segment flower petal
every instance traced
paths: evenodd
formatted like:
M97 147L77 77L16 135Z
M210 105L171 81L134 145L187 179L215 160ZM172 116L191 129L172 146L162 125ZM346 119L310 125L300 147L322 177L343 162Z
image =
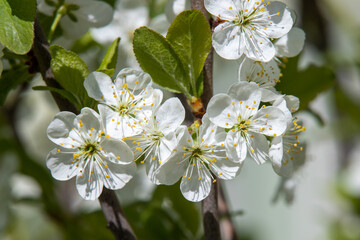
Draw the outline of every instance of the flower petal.
M274 58L275 54L275 48L273 44L268 38L261 35L256 32L258 30L250 31L249 30L244 32L243 31L242 35L244 39L246 48L244 52L247 57L255 61L269 62L270 60Z
M116 99L113 94L115 90L113 89L114 85L111 79L107 74L100 72L93 72L88 75L88 76L84 81L84 86L89 96L94 99L100 102L101 103L105 103L109 105L116 105Z
M291 12L284 3L276 1L277 2L271 2L271 4L267 6L267 10L269 11L271 18L271 20L272 24L268 25L267 29L265 30L264 31L270 39L271 38L279 38L283 36L289 32L293 25L294 21L292 17Z
M108 167L108 171L106 172L107 174L103 177L104 181L104 185L106 188L114 190L124 188L125 184L129 182L135 174L136 172L136 165L133 161L128 164L116 164L111 161L107 162ZM100 168L100 166L97 167Z
M101 146L104 151L104 156L106 156L106 159L115 164L128 164L133 163L134 157L132 152L129 146L123 141L118 139L112 138L106 138L102 141Z
M279 57L293 57L299 54L303 48L304 47L305 39L305 34L303 30L299 28L295 27L289 31L289 33L278 39L274 42L274 44L276 51L276 56Z
M234 107L232 103L237 104L231 98L231 97L226 94L217 94L211 98L209 104L208 102L207 113L209 118L211 122L215 123L214 124L223 128L231 128L236 122L236 118L235 114L230 114L235 112L234 111Z
M224 20L233 20L237 18L235 17L238 13L240 9L238 9L239 2L237 5L233 0L222 0L220 5L219 1L215 0L204 0L204 5L207 11L213 15Z
M82 171L83 175L78 175L76 179L76 187L80 196L86 200L96 200L100 195L102 191L103 187L103 175L98 172L94 167L95 162L93 161L88 161L88 162L85 167Z
M248 132L247 143L249 151L249 153L254 160L257 164L262 164L266 162L267 159L268 161L269 146L268 142L265 136L264 135L252 132Z
M276 107L274 107L270 106L270 107L263 108L258 111L253 117L253 122L252 122L250 130L254 132L256 132L269 136L279 136L283 134L287 127L287 119L283 111Z
M184 160L183 153L179 150L172 153L167 161L159 167L156 173L156 177L159 183L167 185L171 185L174 184L182 177L186 170L188 165L189 165L188 160Z
M236 163L238 163L243 164L241 163L245 160L247 153L247 149L246 140L245 138L241 136L241 134L237 132L229 131L226 137L225 145L226 151L228 155L230 160Z
M64 149L60 148L58 149L54 149L48 154L46 164L47 166L50 170L53 177L58 180L63 181L68 180L80 173L73 161L73 154L76 152L74 151L69 152Z
M161 105L156 113L156 120L158 123L159 130L166 134L170 132L174 132L181 124L184 120L185 116L185 110L179 99L174 97L167 100Z
M180 189L184 197L188 200L194 202L198 202L202 200L208 196L210 192L212 183L211 174L209 170L205 167L199 169L200 166L199 161L196 161L195 166L191 165L190 164L186 172L191 173L188 175L183 177L180 184Z
M116 78L116 82L115 83L118 89L121 89L125 83L127 83L127 87L132 90L136 91L145 89L149 84L151 84L152 80L149 74L142 71L137 70L129 68L123 68L119 73Z
M213 32L212 41L213 46L217 54L223 58L228 59L236 59L240 58L243 54L245 50L244 36L241 34L240 27L230 22L226 22L218 25Z
M276 61L272 60L269 62L262 62L254 61L250 59L245 57L241 62L239 68L239 75L238 77L239 81L243 81L254 82L258 84L261 87L267 88L274 87L279 80L280 76L280 69Z
M102 126L100 124L100 120L101 122L100 116L97 112L90 108L86 107L84 107L83 109L82 107L80 114L74 119L74 123L75 127L78 123L78 128L86 137L91 136L92 139L95 139ZM88 133L96 133L94 134L88 135L90 134Z
M71 148L71 145L74 144L69 135L70 132L74 126L73 123L76 116L74 113L64 111L56 114L53 121L50 123L47 129L47 135L50 140L56 144L67 148Z

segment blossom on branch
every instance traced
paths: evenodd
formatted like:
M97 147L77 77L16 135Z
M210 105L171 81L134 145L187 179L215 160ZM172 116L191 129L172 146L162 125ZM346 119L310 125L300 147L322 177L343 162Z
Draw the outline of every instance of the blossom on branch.
M218 94L213 97L208 104L207 113L211 122L218 126L229 130L225 142L225 146L229 154L236 162L241 163L245 159L248 151L257 164L261 164L268 160L269 146L267 137L274 137L279 136L284 133L287 123L287 118L285 114L280 108L273 106L268 106L264 105L260 107L260 102L270 102L269 94L276 97L276 94L268 90L259 88L256 84L252 84L247 82L241 82L231 86L229 90L229 94Z
M191 136L185 127L179 135L179 142L177 147L173 149L172 153L167 161L159 167L157 175L158 181L163 184L170 185L175 184L181 177L180 189L185 198L190 201L197 202L202 200L209 195L212 183L216 182L215 176L221 179L233 179L239 172L241 165L234 163L227 154L224 145L226 134L223 129L212 124L205 115L202 120L203 124L201 126L196 122L194 127L194 131Z
M239 0L235 1L229 0L224 0L220 1L214 0L204 0L206 10L218 18L220 23L215 29L213 35L213 46L216 52L222 57L226 59L238 59L244 54L249 58L257 61L268 62L274 57L276 51L272 41L283 36L289 32L293 25L293 21L290 10L282 2L266 2L262 0Z
M76 187L81 197L87 200L94 200L98 198L101 193L104 186L109 189L121 189L131 179L136 170L136 166L133 160L133 155L130 148L123 141L111 137L104 131L100 115L90 108L82 108L80 115L76 115L70 112L62 112L58 113L50 124L47 130L47 134L50 140L59 146L54 149L48 154L47 161L47 166L51 171L52 176L58 180L68 180L76 176Z
M152 81L150 75L141 71L126 68L121 71L113 82L109 76L100 72L91 72L84 82L85 89L87 90L88 95L99 102L98 109L104 119L105 129L116 137L120 139L141 133L143 125L151 118L154 109L158 107L162 99L162 92L157 89L153 89L151 85Z
M172 151L176 146L178 142L177 137L177 133L182 129L181 125L185 117L185 109L178 98L170 98L161 105L147 123L142 127L142 131L140 134L126 138L135 155L135 159L138 159L143 156L144 158L141 163L145 163L147 175L153 183L158 184L159 183L156 177L156 171L162 164L166 162Z

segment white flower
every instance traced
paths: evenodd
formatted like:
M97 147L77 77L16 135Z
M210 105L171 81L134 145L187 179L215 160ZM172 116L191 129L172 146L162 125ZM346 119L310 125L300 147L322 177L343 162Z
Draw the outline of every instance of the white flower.
M205 115L203 118L203 123L199 128L199 124L195 124L196 128L194 135L194 140L185 127L179 135L179 144L173 151L168 160L162 165L158 169L157 177L160 183L168 185L174 184L181 178L180 188L182 193L187 200L197 202L202 200L209 195L212 183L216 181L212 174L222 179L233 179L239 172L241 165L230 160L226 153L224 146L224 142L226 134L222 128L217 127L210 122Z
M226 59L238 59L244 54L249 58L258 61L269 62L275 55L275 48L271 40L279 38L288 33L293 25L293 21L290 10L287 9L286 5L280 2L266 2L258 0L225 0L221 1L213 0L205 0L205 8L213 15L219 18L221 22L215 29L213 35L213 46L216 52L222 57Z
M59 146L51 151L47 158L47 166L51 171L53 177L58 180L67 180L76 176L76 186L81 197L87 200L93 200L99 197L102 191L103 185L109 189L121 189L131 179L136 170L136 166L133 160L133 155L130 148L122 141L113 138L106 134L102 127L101 119L98 113L89 108L82 108L80 115L76 115L70 112L62 112L58 113L48 127L47 132L49 139Z
M292 123L288 125L287 129L283 135L284 136L278 136L273 138L271 142L271 146L269 152L269 156L271 160L274 171L279 175L285 177L291 177L296 169L303 165L305 162L305 154L304 145L300 143L299 134L300 132L305 131L305 127L298 124L298 120L294 119Z
M125 138L132 141L129 144L135 153L135 160L144 155L144 159L140 162L146 164L146 172L152 182L159 184L159 183L156 177L156 171L162 163L164 163L170 155L172 151L177 145L177 136L176 136L185 117L185 109L178 98L170 98L161 105L143 128L142 133L136 136Z
M99 102L98 108L101 115L107 131L112 133L115 137L120 138L132 136L140 133L142 129L142 125L149 121L154 109L159 105L162 99L162 92L157 89L153 89L151 86L152 83L150 75L141 71L126 68L120 71L114 83L108 75L100 72L93 72L85 79L84 84L86 90L89 96L93 98Z
M75 39L80 37L84 34L92 27L98 28L109 24L112 19L113 15L113 11L111 6L104 2L91 0L65 0L64 5L67 9L67 14L60 19L60 24L65 33L68 38ZM50 6L46 4L45 0L38 0L38 10L43 13L50 16L53 15L54 7ZM71 19L69 16L70 13Z
M246 82L241 82L231 86L229 90L229 95L225 94L219 94L214 96L210 101L207 108L207 112L211 121L217 126L229 129L226 139L225 144L228 153L237 162L242 162L246 157L248 151L257 164L263 164L268 158L269 145L266 136L271 137L280 136L286 130L287 119L283 111L277 107L264 105L259 109L261 101L267 102L264 97L266 92L255 84L250 84Z

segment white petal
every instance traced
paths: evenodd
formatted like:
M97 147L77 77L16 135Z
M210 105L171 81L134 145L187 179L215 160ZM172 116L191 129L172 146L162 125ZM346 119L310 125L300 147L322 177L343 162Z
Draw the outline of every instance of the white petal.
M252 132L248 132L247 143L249 151L249 153L254 160L257 164L261 164L265 163L268 159L269 147L269 145L265 136L264 135Z
M230 22L226 22L218 25L213 32L212 41L213 46L218 55L226 59L236 59L240 58L243 54L245 50L244 36L241 35L240 28L236 25Z
M91 132L94 133L94 130L96 131L95 133L101 128L100 121L101 121L100 116L97 112L90 108L86 107L82 108L80 113L74 120L74 125L78 124L79 125L78 129L79 129L86 134ZM92 137L96 137L97 135L98 134L93 134L92 133ZM90 129L95 129L93 130Z
M233 0L223 0L220 2L216 0L204 0L204 5L207 11L213 15L219 18L229 20L233 20L237 17L234 16L238 14L240 9L238 9L239 3L235 4Z
M269 150L269 157L272 163L274 170L277 172L281 167L283 156L283 144L282 137L280 136L278 137L274 137L271 142L271 146Z
M291 95L285 95L284 98L286 100L286 104L288 108L291 112L294 112L298 110L300 105L300 102L298 97Z
M189 165L187 172L192 173L187 176L182 178L180 186L180 189L183 195L186 199L190 201L197 202L202 200L208 196L210 192L212 183L211 174L208 169L204 167L200 170L199 169L199 163L197 160L195 166Z
M264 62L254 61L248 58L244 58L241 62L239 68L239 75L238 77L239 81L243 81L254 82L258 84L261 87L267 88L275 86L278 81L279 83L280 73L280 69L277 63L274 59L269 62Z
M291 29L289 33L275 41L274 44L276 51L276 56L279 57L293 57L299 54L303 48L304 47L305 39L305 34L303 30L299 28L295 27Z
M102 141L101 146L105 152L106 159L116 164L128 164L133 163L134 157L132 152L128 145L123 141L118 139L110 138L106 138Z
M252 82L240 81L242 82L235 83L232 85L230 87L228 91L229 96L238 100L246 100L251 98L250 95L257 96L257 97L256 98L260 100L258 96L259 93L254 94L254 92L260 91L260 89L259 87L256 83Z
M242 165L243 165L243 161L236 163L235 162L225 158L217 158L217 161L213 163L212 163L210 168L212 172L216 174L217 176L218 177L225 180L229 180L235 178L240 172Z
M251 131L257 132L261 134L264 134L268 136L279 136L283 134L286 129L287 125L287 120L288 120L283 112L283 111L278 108L270 106L270 107L263 108L258 111L256 115L254 115L252 124L251 125Z
M274 100L273 106L278 108L283 111L283 112L285 115L287 123L287 126L291 125L292 127L292 115L290 110L287 106L286 101L284 98L280 98L275 101Z
M56 148L58 149L54 149L48 154L47 159L46 165L51 171L52 176L56 179L59 180L63 181L68 180L80 173L79 172L79 169L77 169L72 161L73 161L73 154L76 152L74 151L69 152L61 148Z
M114 105L116 104L116 100L113 95L114 91L114 85L111 79L107 74L100 72L93 72L88 75L84 82L84 86L89 96L94 99L100 102L104 102L108 104L109 105Z
M241 136L241 134L237 132L229 131L226 137L225 145L226 151L228 155L230 160L236 163L238 163L243 164L241 163L245 160L247 153L247 149L246 140L245 138Z
M102 105L98 105L98 108L107 134L108 134L112 137L119 139L122 139L123 137L127 137L135 135L139 133L138 130L140 130L129 126L128 124L133 124L134 120L126 116L122 117L123 116L120 117L118 113L113 111L109 107Z
M269 25L268 26L266 30L263 31L268 35L269 38L279 38L283 36L289 32L293 25L293 19L291 13L291 11L287 8L285 4L281 2L271 2L271 4L267 6L267 10L269 11L270 15L272 15L271 20L273 24Z
M74 144L70 138L69 139L69 134L71 130L74 126L73 123L76 116L74 113L64 111L56 114L53 121L50 123L47 129L47 135L50 140L56 144L60 145L63 144L62 146L69 148L73 144Z
M247 57L256 61L268 62L269 61L275 56L275 48L272 42L266 37L264 37L260 35L255 30L253 31L245 31L242 35L245 41L245 44L246 48L244 52Z
M203 144L212 145L218 145L220 146L225 141L226 135L225 129L223 128L218 127L209 120L208 115L209 114L205 114L202 119L202 125L200 126L199 133L200 139L204 139Z
M159 167L156 174L157 179L159 183L167 185L171 185L176 183L184 174L186 170L188 165L189 165L188 160L186 160L182 162L182 160L184 160L183 154L184 153L179 150L175 152L173 152L173 153L166 162Z
M184 120L185 116L185 110L182 104L179 99L174 97L175 98L171 98L166 101L161 105L156 113L156 121L158 121L158 126L161 131L165 134L172 132L178 127L179 127Z
M100 195L102 191L103 187L103 175L98 173L97 169L91 168L92 164L96 164L93 161L89 161L83 170L83 174L76 177L76 187L80 196L86 200L96 200ZM94 170L93 174L91 171Z
M120 90L123 86L123 84L127 83L127 87L132 90L136 91L137 90L142 90L146 88L149 84L151 84L152 80L149 74L142 71L137 70L129 68L123 68L119 73L116 78L116 85Z
M125 184L129 182L135 174L136 172L136 164L132 161L131 163L127 164L115 164L109 161L108 163L107 161L108 169L108 173L107 171L108 178L106 175L103 177L104 181L104 186L109 189L113 189L114 190L124 188ZM99 165L98 168L100 168Z
M234 106L232 105L233 101L235 106L235 102L228 95L224 94L217 94L211 98L209 103L208 104L207 109L207 113L210 120L212 122L216 125L225 128L231 128L236 122L236 116L233 114L234 110ZM230 112L230 116L229 118L229 114Z

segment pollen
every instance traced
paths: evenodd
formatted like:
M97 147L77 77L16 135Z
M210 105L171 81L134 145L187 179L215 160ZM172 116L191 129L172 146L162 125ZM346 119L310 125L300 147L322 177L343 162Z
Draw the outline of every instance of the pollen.
M106 178L109 178L109 175L106 175Z
M104 167L107 168L108 168L108 165L106 163Z

